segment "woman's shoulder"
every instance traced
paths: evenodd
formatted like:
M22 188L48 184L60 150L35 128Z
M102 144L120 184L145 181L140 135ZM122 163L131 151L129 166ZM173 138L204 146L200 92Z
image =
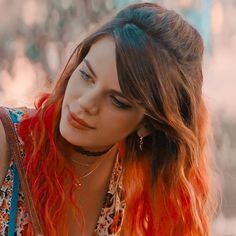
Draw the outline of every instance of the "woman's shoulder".
M35 109L31 108L29 108L24 106L22 107L11 108L9 107L1 107L1 109L3 109L8 115L11 119L14 124L16 124L20 122L23 118L27 118L28 117L34 113Z
M8 147L7 143L6 134L4 128L4 127L1 120L0 121L0 145L1 149L0 156L0 186L1 186L7 171L8 167L10 163L10 159L8 153Z
M1 149L0 156L0 186L2 185L5 176L10 164L11 158L9 154L9 150L7 137L4 126L3 122L0 118L0 145ZM1 110L6 113L11 120L15 127L17 132L17 128L16 127L19 122L24 118L31 115L34 111L33 109L25 107L12 108L6 107L0 107ZM18 132L15 133L18 134Z

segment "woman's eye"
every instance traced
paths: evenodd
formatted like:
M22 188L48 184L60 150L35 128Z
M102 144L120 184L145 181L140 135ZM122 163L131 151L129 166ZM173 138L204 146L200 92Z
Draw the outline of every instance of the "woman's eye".
M131 108L131 106L123 103L121 102L113 96L111 96L111 97L113 104L115 104L116 107L123 109L127 109ZM89 75L84 71L83 70L79 70L80 73L83 80L87 81L91 80L91 76Z
M91 79L91 78L85 71L81 70L79 70L80 73L83 80L87 81Z
M131 108L131 106L123 103L118 100L113 96L111 96L111 97L113 104L114 104L119 108L123 109L127 109Z

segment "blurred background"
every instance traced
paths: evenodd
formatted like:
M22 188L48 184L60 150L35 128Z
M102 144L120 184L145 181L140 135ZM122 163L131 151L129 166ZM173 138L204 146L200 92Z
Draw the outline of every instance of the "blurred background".
M91 31L117 11L130 3L145 2L136 0L37 0L0 0L0 105L9 106L33 106L33 102L38 93L46 89L57 77L63 65L77 43ZM236 23L235 19L236 11L236 0L159 0L151 1L175 10L198 29L204 39L205 47L205 54L203 67L204 71L204 95L210 112L216 145L215 150L218 165L222 174L221 181L223 185L223 197L222 208L213 225L213 236L236 236L236 112L235 108L236 100Z

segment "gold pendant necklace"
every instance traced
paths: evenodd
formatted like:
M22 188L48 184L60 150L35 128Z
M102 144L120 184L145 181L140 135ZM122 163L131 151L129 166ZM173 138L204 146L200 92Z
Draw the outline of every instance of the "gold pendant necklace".
M98 169L98 168L101 164L108 156L106 156L102 158L93 169L89 171L83 175L79 177L78 181L79 182L75 184L75 187L80 187L82 186L81 181L81 179L84 179L89 176ZM91 166L94 164L87 164L78 162L74 160L71 160L74 162L80 165L85 166Z
M71 159L71 161L81 166L85 167L89 167L93 165L94 165L94 163L88 164L90 163L83 163L73 159Z

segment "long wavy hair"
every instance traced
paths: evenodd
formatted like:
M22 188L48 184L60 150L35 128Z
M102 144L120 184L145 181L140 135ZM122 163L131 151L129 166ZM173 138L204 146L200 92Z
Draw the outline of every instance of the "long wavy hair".
M210 191L209 180L211 173L207 151L208 117L202 94L202 85L203 81L202 70L203 42L198 32L179 15L156 4L148 3L131 5L118 13L114 18L90 35L76 47L61 74L51 93L42 95L36 104L36 114L20 123L19 132L25 144L26 155L24 162L36 207L46 236L63 235L68 235L67 217L71 208L83 229L83 217L74 197L75 174L63 155L63 145L59 144L61 138L59 130L61 107L67 84L73 72L87 54L90 48L95 42L104 37L112 37L116 46L116 60L119 83L122 91L129 99L141 105L147 111L144 118L147 128L152 132L149 136L144 138L143 152L139 150L137 133L133 132L125 140L120 142L119 149L123 159L124 172L123 183L125 191L126 209L122 230L122 235L145 235L206 236L210 234L210 223L216 206L215 196ZM28 226L27 234L32 235L32 229Z

